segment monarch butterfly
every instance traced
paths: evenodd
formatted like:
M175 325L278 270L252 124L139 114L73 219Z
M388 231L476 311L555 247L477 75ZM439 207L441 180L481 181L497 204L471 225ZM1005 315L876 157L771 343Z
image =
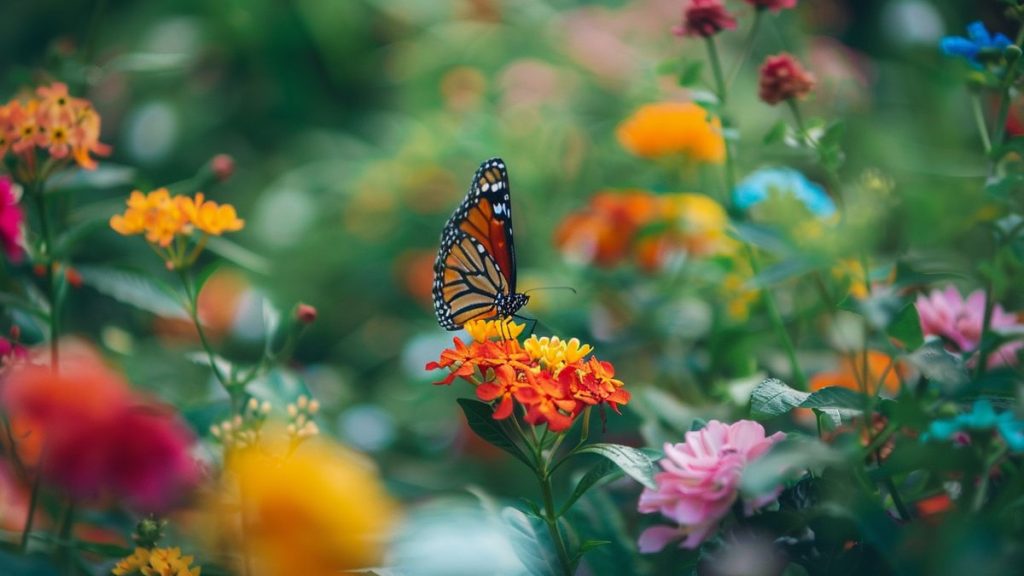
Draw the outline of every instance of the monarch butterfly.
M516 264L512 225L509 182L505 163L499 158L492 158L482 163L475 174L465 198L446 223L441 236L441 246L434 266L433 303L436 316L440 326L448 330L457 330L470 320L512 316L527 303L529 296L516 292Z

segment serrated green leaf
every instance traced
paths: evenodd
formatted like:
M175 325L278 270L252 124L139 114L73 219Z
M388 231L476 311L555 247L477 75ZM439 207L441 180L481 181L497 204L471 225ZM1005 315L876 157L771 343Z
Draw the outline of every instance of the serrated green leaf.
M76 268L80 274L84 284L118 301L163 317L188 319L184 308L185 298L169 286L147 275L120 269L96 266L82 266Z
M457 400L464 413L470 428L481 438L491 444L507 452L528 465L532 469L536 469L533 462L505 430L499 421L493 419L493 409L489 404L473 399L461 398Z
M784 414L803 403L810 395L809 393L793 389L780 380L769 377L755 388L751 395L751 417L756 418L769 418Z
M648 455L638 449L616 444L604 443L599 443L586 446L578 451L578 453L593 453L608 459L614 463L624 472L648 488L655 489L654 474L656 470L655 463Z

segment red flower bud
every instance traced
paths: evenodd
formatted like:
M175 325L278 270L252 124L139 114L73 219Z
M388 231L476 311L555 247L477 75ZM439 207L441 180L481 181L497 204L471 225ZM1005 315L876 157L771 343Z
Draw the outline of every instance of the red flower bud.
M314 322L317 316L317 309L309 304L299 303L296 308L295 317L299 323L308 325Z
M736 19L724 6L720 0L692 0L684 9L682 26L673 27L673 33L678 36L699 36L707 38L715 35L721 31L734 29L738 26Z
M218 181L223 182L227 180L233 175L235 164L233 157L227 154L218 154L211 159L211 168Z
M767 57L763 64L760 71L759 98L765 102L772 105L795 98L803 98L814 86L816 81L813 75L802 67L794 57L786 53Z
M79 272L75 269L69 266L65 270L65 278L68 284L72 287L77 289L81 287L83 280Z

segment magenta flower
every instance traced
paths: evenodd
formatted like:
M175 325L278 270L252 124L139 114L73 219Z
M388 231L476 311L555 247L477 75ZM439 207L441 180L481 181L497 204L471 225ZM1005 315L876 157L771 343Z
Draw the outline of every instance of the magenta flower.
M0 176L0 241L9 260L13 262L19 262L24 255L23 242L23 228L25 217L23 209L18 204L15 196L11 179L7 176Z
M661 551L670 541L685 537L680 547L694 549L717 529L719 522L728 512L739 496L740 477L746 465L762 456L774 443L786 437L781 431L766 437L764 428L755 422L744 419L729 425L713 419L702 430L686 432L684 444L665 444L665 457L660 463L664 470L655 476L657 490L645 488L640 497L638 509L641 513L659 512L675 522L675 526L654 526L644 531L639 538L640 551L646 553ZM745 501L745 512L749 514L775 500L783 487L779 487L769 493L754 496Z
M915 303L924 335L941 338L951 352L970 353L976 351L981 341L985 310L985 295L983 290L976 290L964 298L955 286L950 285L944 290L935 290L927 295L919 295ZM1024 334L1024 327L1015 314L1008 313L998 304L994 304L989 330L1001 334ZM1024 341L1018 340L1004 344L990 354L986 368L1016 364L1018 352L1024 347ZM977 360L972 358L968 363L973 364Z
M713 36L724 30L731 30L737 27L736 17L726 9L721 0L691 0L684 9L682 26L673 27L673 33L678 36L700 36L706 38Z

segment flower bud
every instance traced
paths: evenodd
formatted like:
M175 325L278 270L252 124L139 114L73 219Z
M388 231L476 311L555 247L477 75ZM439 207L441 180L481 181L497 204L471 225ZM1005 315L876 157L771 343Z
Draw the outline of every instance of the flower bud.
M233 157L227 154L218 154L211 159L211 170L218 181L223 182L229 179L233 174L235 167L235 163Z
M759 95L761 100L772 105L792 99L805 97L817 83L815 77L805 69L799 63L791 54L782 53L777 55L766 58L760 70Z
M81 288L83 281L81 274L75 269L69 266L64 271L65 279L69 285L73 288Z
M139 522L133 535L133 539L138 546L144 548L154 548L163 535L163 530L167 523L167 520L158 520L153 515L143 519Z
M305 325L309 325L315 321L317 317L317 309L310 305L304 303L300 303L296 306L295 313L295 317L298 322Z
M726 9L721 0L692 0L684 9L682 26L673 27L673 33L678 36L698 36L706 38L713 36L724 30L737 28L737 22L735 16Z

